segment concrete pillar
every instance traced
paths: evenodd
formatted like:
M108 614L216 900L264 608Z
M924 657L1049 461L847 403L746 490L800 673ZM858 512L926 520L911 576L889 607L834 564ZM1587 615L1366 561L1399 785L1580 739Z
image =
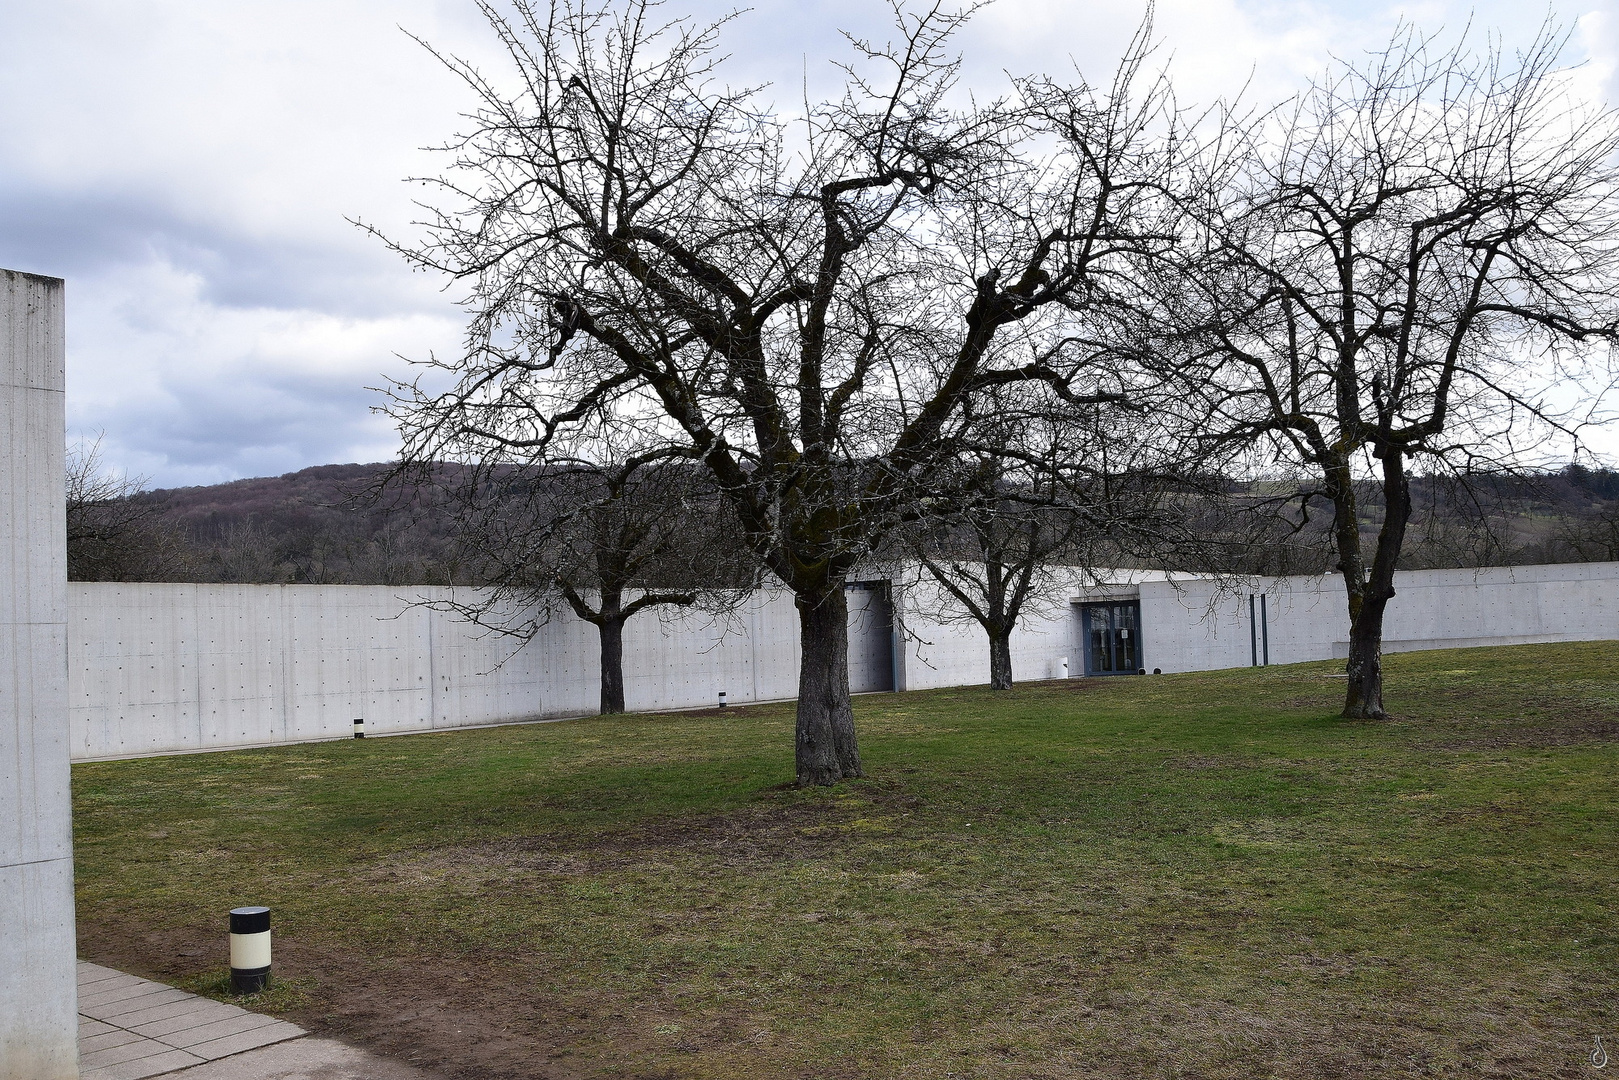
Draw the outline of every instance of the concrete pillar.
M64 483L64 285L62 280L0 270L0 1080L77 1080L77 1025L66 675L66 588Z

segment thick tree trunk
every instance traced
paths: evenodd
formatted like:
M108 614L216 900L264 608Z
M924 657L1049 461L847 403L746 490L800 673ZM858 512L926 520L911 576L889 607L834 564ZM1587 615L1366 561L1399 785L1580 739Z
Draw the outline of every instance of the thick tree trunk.
M600 617L595 620L599 634L600 648L600 713L605 714L616 714L625 712L625 701L623 667L623 625L621 594L616 591L603 590Z
M842 779L862 776L849 691L847 603L841 580L827 590L797 593L795 597L800 619L802 658L797 711L795 760L799 787L832 785Z
M1356 627L1361 626L1367 593L1364 558L1359 531L1358 504L1349 462L1347 456L1334 460L1325 470L1325 487L1334 505L1334 532L1338 553L1338 568L1345 583L1348 612L1350 620L1350 653L1347 668L1349 686L1342 715L1349 718L1362 718L1364 679L1368 672L1378 688L1377 699L1380 707L1381 666L1380 658L1381 611L1374 616L1377 625L1369 668L1363 639L1357 639Z
M1349 656L1346 668L1348 684L1342 717L1354 719L1382 719L1385 715L1382 700L1381 646L1383 617L1387 602L1370 600L1362 605L1361 614L1351 625Z
M602 620L597 624L600 640L601 669L600 692L600 713L605 714L616 714L625 712L625 700L623 670L623 620Z
M1382 461L1386 514L1378 537L1377 548L1358 609L1352 618L1349 657L1346 669L1348 680L1343 717L1355 719L1383 719L1387 716L1383 703L1381 648L1387 604L1395 595L1393 577L1411 513L1409 482L1405 472L1403 455L1390 451Z
M989 637L990 655L990 687L994 690L1008 690L1012 688L1013 678L1010 649L1010 626L1000 629L987 629Z

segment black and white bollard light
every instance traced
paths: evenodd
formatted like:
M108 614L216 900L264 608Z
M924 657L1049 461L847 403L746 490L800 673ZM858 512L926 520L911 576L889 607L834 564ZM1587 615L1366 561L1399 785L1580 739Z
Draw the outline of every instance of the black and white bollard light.
M261 906L249 906L230 910L229 914L231 981L232 992L236 994L256 994L268 987L271 962L270 908Z
M356 740L365 738L364 722L364 718L356 718L352 720L353 728L353 736Z
M727 693L724 691L718 691L718 705L722 708L727 707Z

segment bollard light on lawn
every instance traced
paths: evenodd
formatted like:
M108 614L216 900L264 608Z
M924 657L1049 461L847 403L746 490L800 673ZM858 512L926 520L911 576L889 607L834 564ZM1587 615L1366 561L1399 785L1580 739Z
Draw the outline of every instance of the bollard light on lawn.
M231 981L232 992L236 994L256 994L268 987L271 962L270 908L261 906L248 906L232 909L229 914Z
M356 739L363 739L365 735L363 718L356 718L352 721L353 727L353 737Z
M1069 678L1069 672L1068 657L1064 656L1058 660L1060 673L1059 677L1065 679Z
M721 708L727 707L727 693L724 691L718 691L718 703Z

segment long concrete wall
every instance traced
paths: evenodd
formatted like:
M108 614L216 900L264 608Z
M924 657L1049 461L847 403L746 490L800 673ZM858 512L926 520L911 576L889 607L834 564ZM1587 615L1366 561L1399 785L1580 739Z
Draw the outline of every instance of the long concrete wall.
M69 687L73 755L77 760L345 737L358 716L374 734L420 731L591 713L598 703L599 662L595 629L563 610L528 645L468 624L443 607L456 595L448 588L75 584L70 587ZM1304 576L1240 583L1142 573L1074 572L1055 598L1030 615L1012 636L1014 677L1023 681L1082 675L1086 668L1078 605L1096 601L1139 600L1142 667L1170 672L1244 666L1252 661L1254 633L1249 595L1263 595L1270 663L1347 656L1347 621L1341 581ZM1401 573L1387 623L1387 650L1619 637L1619 563ZM796 614L788 592L763 589L726 620L697 613L632 618L625 631L626 704L633 711L710 706L723 690L730 704L789 698L796 694L799 657ZM976 624L954 621L934 586L912 580L893 589L893 618L883 589L850 593L851 681L856 691L984 684L988 676L987 644Z
M1384 652L1541 642L1619 639L1619 562L1398 572L1395 577L1396 596L1389 604L1384 637ZM1348 657L1348 617L1344 586L1336 577L1287 577L1221 586L1209 580L1161 578L1139 581L1145 666L1171 672L1246 666L1252 662L1255 636L1267 637L1271 664ZM1255 634L1259 605L1249 603L1248 596L1265 596L1260 636Z
M468 623L447 608L456 591L449 588L76 583L71 586L69 655L72 749L76 760L349 736L354 718L364 718L367 733L384 734L586 714L599 702L599 650L595 629L565 610L556 614L529 643ZM638 711L715 704L722 690L732 703L792 698L798 680L797 616L789 593L763 589L738 611L720 619L693 612L639 615L625 624L624 655L626 707Z
M1132 571L1073 571L1063 601L1043 603L1020 624L1012 638L1013 673L1019 681L1082 675L1086 669L1079 606L1088 602L1135 600L1141 604L1141 667L1173 672L1248 666L1257 655L1276 664L1348 657L1348 616L1343 582L1337 577L1301 576L1238 581ZM1596 563L1398 572L1387 618L1385 652L1577 640L1619 639L1619 563ZM988 679L987 643L976 624L938 617L951 606L925 581L908 585L902 595L901 688L912 689L985 683Z
M67 608L64 487L64 284L59 280L0 270L0 985L0 1080L65 1080L78 1077L75 952L66 684Z

